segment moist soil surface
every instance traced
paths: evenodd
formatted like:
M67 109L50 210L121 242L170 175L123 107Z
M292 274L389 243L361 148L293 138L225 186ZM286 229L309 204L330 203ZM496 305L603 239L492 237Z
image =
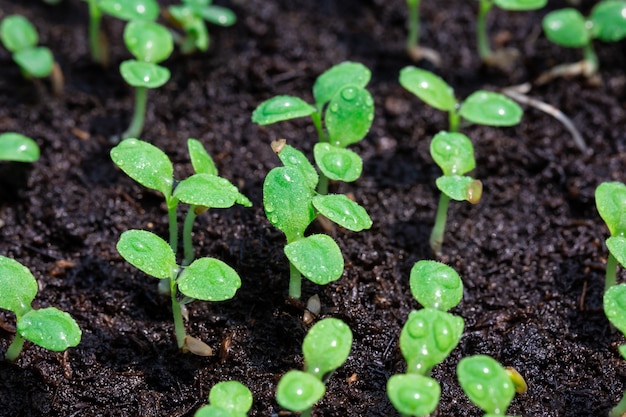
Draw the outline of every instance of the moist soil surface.
M41 147L41 159L34 164L1 163L0 253L29 266L40 285L35 307L55 306L71 313L83 330L82 343L65 354L46 351L28 342L15 364L0 360L0 416L192 416L216 382L237 379L249 387L255 397L250 416L290 415L274 401L276 382L289 369L302 369L301 343L310 325L303 322L303 306L287 302L288 264L283 251L284 235L268 223L262 207L262 184L267 171L280 164L268 144L281 137L311 157L317 134L307 119L260 127L250 121L251 112L262 101L277 94L293 94L312 102L311 88L318 74L344 60L360 61L373 71L369 89L377 106L372 128L365 140L351 147L364 158L364 173L355 183L331 183L331 192L349 193L368 210L374 223L370 230L356 233L338 228L330 232L341 247L347 265L341 279L322 288L304 281L303 300L318 293L323 307L319 316L344 319L355 335L350 359L328 380L326 396L314 408L313 416L397 416L384 391L389 377L406 369L398 344L399 333L411 309L420 308L409 292L408 276L415 261L434 258L456 268L465 285L463 301L452 312L464 318L466 326L459 346L432 372L443 388L437 416L481 416L457 384L455 368L461 357L485 353L518 370L528 382L528 392L514 398L507 414L526 416L603 416L621 397L626 379L626 364L617 351L623 337L611 328L602 310L607 229L595 210L594 189L605 180L626 181L626 43L597 44L601 76L596 84L582 78L560 79L533 88L529 95L557 107L570 116L589 146L589 153L580 153L568 131L553 117L528 107L520 125L510 128L462 126L475 145L477 167L473 175L483 181L484 195L479 204L451 203L442 255L432 254L428 241L439 196L434 180L441 174L429 155L429 140L448 125L446 115L425 105L398 84L399 69L414 64L404 52L406 5L403 0L343 0L339 1L237 0L218 2L235 10L240 20L231 28L213 28L210 51L184 57L177 52L164 63L173 74L166 86L150 92L147 121L141 138L161 148L173 159L177 179L192 173L186 149L187 137L199 138L214 158L222 176L237 184L255 206L210 211L198 217L194 235L197 256L215 256L238 270L243 285L232 300L218 303L196 302L190 305L187 332L211 345L216 355L203 358L182 353L176 348L170 302L157 293L157 282L123 261L114 246L123 230L146 229L167 237L167 216L162 196L139 186L110 162L111 137L127 128L135 98L116 67L130 56L120 40L124 25L107 16L102 24L111 46L111 65L106 69L91 63L87 44L87 6L83 1L67 0L56 6L33 2L0 0L1 17L20 12L38 27L41 43L51 48L66 77L63 95L55 96L48 81L25 81L6 50L0 50L0 131L17 131L34 138ZM491 39L520 50L522 58L510 73L483 67L477 57L474 39L476 1L444 0L422 4L422 44L442 53L442 67L418 63L442 76L462 99L480 87L492 90L531 81L556 64L581 59L581 52L554 46L544 37L539 23L546 12L570 4L555 0L543 11L518 13L493 9L488 26ZM5 310L0 313L0 352L5 352L15 333L15 317ZM587 14L594 2L584 1L578 7ZM316 222L310 232L322 231Z

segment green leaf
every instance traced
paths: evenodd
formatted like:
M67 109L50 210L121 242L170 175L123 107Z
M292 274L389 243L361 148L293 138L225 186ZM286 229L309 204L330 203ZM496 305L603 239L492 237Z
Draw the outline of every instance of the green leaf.
M147 142L134 138L130 138L122 141L111 150L110 154L113 162L129 176L140 184L148 188L162 192L168 200L171 195L173 182L173 167L171 162L165 153L155 146Z
M462 358L457 367L457 373L460 384L463 390L472 402L487 413L499 415L503 415L508 407L515 394L515 388L510 378L505 370L497 361L485 354Z
M252 121L260 125L272 124L281 121L293 119L301 117L309 116L315 112L315 108L298 97L282 95L274 97L263 102L255 109L252 115Z
M176 187L173 195L183 203L212 208L228 208L234 205L239 195L238 189L227 180L216 175L208 174L194 174L179 183Z
M252 395L249 389L241 383L233 380L234 381L226 381L217 383L211 390L209 394L209 399L210 403L225 409L239 413L247 413L251 408L253 401Z
M132 265L143 272L153 277L161 279L172 277L178 268L176 262L175 255L168 243L158 236L151 232L140 230L130 230L123 232L116 246L118 251L123 258Z
M332 194L328 195L317 195L313 197L313 205L320 213L332 221L341 226L352 231L358 232L365 229L369 229L372 225L372 221L364 208L344 195L340 194Z
M316 80L313 87L313 93L315 100L315 105L320 113L324 105L330 101L340 90L349 85L359 88L363 88L367 85L371 78L371 71L361 63L347 61L342 63L335 65L320 75Z
M231 10L227 8L218 6L211 5L205 8L200 11L202 18L211 23L224 27L231 26L235 23L237 19L235 13Z
M337 280L341 277L344 267L344 261L340 249L335 241L329 236L322 234L316 234L303 238L301 238L285 246L284 251L289 260L306 278L319 285L324 285Z
M324 383L311 374L296 370L290 370L279 380L276 390L276 399L279 405L282 407L295 412L301 412L310 408L324 396L325 390Z
M620 236L611 236L606 241L606 245L610 252L623 267L626 267L626 237Z
M430 146L430 152L433 159L442 170L445 175L462 175L474 169L475 168L474 149L472 144L468 137L460 133L442 131L435 135Z
M98 0L98 7L104 12L119 19L127 21L134 20L142 20L153 21L158 18L160 11L158 3L154 0Z
M188 150L193 168L196 173L200 173L218 175L218 171L213 160L206 150L202 143L198 139L189 138L187 142Z
M437 309L426 308L424 309L411 311L400 335L400 345L401 351L407 363L407 373L416 373L422 375L427 375L433 367L443 361L457 345L463 332L464 322L462 318Z
M197 410L193 417L245 417L248 415L245 413L236 413L226 409L213 405L205 405Z
M36 142L32 139L21 134L13 132L7 132L0 135L0 160L8 161L27 162L34 162L38 160L40 155L40 150Z
M387 394L391 402L398 412L403 415L418 416L428 416L435 410L439 402L441 392L441 388L437 381L429 377L415 374L397 374L392 376L387 383Z
M361 157L356 153L348 149L342 148L325 142L315 144L314 149L314 158L317 165L325 176L332 180L337 180L347 182L353 182L361 176L363 163Z
M450 175L445 175L436 179L436 184L439 190L452 199L458 201L467 201L475 205L480 200L482 193L482 185L481 181L468 176Z
M36 47L19 51L13 54L13 59L25 73L32 77L39 78L43 78L49 76L52 71L54 63L54 58L48 47Z
M0 38L5 48L12 53L31 48L36 46L38 42L38 35L36 29L28 19L20 15L9 15L0 22Z
M549 40L561 46L576 48L584 47L590 43L591 39L586 20L578 10L571 8L565 8L548 13L543 19L542 24L545 34Z
M0 255L0 308L9 310L15 313L18 319L31 308L30 306L36 295L38 288L37 283L34 277L27 267L12 259Z
M494 3L500 8L505 10L516 11L523 11L540 9L546 6L548 0L494 0Z
M241 287L241 280L235 270L223 262L217 259L204 257L196 260L190 265L183 269L177 281L180 292L189 297L207 301L224 301L233 298L236 292Z
M297 168L291 167L278 167L272 169L265 178L263 189L263 202L266 215L269 221L286 235L288 243L302 236L305 230L315 217L312 199L314 191L309 186L305 178Z
M125 81L131 86L135 87L158 88L165 84L170 79L170 71L166 68L152 63L136 61L137 60L129 60L121 62L120 66L120 72Z
M603 182L595 189L595 196L596 206L600 216L608 226L611 236L622 236L626 235L626 185L619 182Z
M168 58L171 54L173 50L173 39L169 30L163 26L154 22L137 20L133 20L128 23L125 28L123 37L126 45L129 50L139 61L152 63L156 64Z
M522 109L516 102L501 94L482 90L473 93L462 103L458 113L465 119L473 123L490 126L513 126L519 124L523 113Z
M442 311L446 311L458 305L462 298L463 294L463 284L457 272L452 268L440 262L429 260L423 260L416 262L410 273L410 284L411 292L414 297L423 307L437 309Z
M374 116L374 102L372 96L366 89L352 85L350 85L341 89L338 94L335 94L331 99L325 113L325 122L329 137L329 142L340 147L346 147L363 139L370 129Z
M401 69L399 81L404 88L418 97L427 104L439 110L450 112L454 112L456 108L457 104L453 89L443 79L428 71L411 66Z
M622 334L626 334L626 284L619 284L611 287L605 292L603 301L605 314L612 325L616 327Z
M17 330L25 339L29 340L37 345L49 350L59 352L78 345L81 339L82 333L74 319L67 313L52 307L41 309L28 311L17 323Z
M610 0L597 3L592 10L589 18L593 25L591 29L594 37L606 42L614 42L622 40L626 37L626 1L620 0Z
M308 332L304 339L302 347L307 373L314 375L320 380L324 380L327 375L343 365L349 355L352 346L353 336L349 326L339 319L331 318L326 318L315 324Z
M319 176L313 165L309 161L303 153L295 148L282 142L277 144L277 148L273 146L274 149L282 163L286 166L289 166L298 169L304 177L308 186L313 190L316 188L319 180Z

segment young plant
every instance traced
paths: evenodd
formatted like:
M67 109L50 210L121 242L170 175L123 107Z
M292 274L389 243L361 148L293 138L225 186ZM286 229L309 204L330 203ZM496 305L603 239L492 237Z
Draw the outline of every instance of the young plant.
M220 26L225 27L232 26L236 21L236 16L233 11L225 7L217 6L211 4L212 0L181 0L181 4L169 6L167 9L167 17L174 25L180 28L184 31L185 35L176 39L182 53L187 54L193 53L197 49L201 51L207 51L209 46L210 39L208 30L205 21Z
M432 368L442 362L458 344L464 328L464 319L446 312L460 303L463 293L463 285L459 276L450 266L434 261L418 261L411 270L410 279L411 293L424 308L410 313L400 335L400 349L407 363L407 373L393 375L387 382L387 395L394 406L403 416L426 416L431 414L438 406L441 390L439 383L430 377Z
M21 134L13 132L6 132L0 135L0 161L33 162L38 161L40 154L40 150L36 142L32 139Z
M61 352L68 348L77 346L81 339L82 333L74 319L67 313L53 307L34 309L31 305L38 291L38 285L31 272L25 266L14 260L0 255L0 308L11 311L16 315L16 333L15 338L7 350L5 358L10 361L16 360L23 348L26 339L39 346L52 351Z
M419 45L419 37L420 23L419 12L420 0L407 0L408 15L407 22L408 31L406 43L406 49L407 53L412 60L416 62L420 61L422 59L427 59L436 66L439 67L441 63L441 58L438 52L432 49L423 47Z
M618 260L616 256L622 256L622 242L626 234L626 185L619 182L603 182L595 189L595 198L597 210L609 229L611 237L606 242L609 249L609 255L607 260L605 284L605 291L616 284L616 273ZM626 266L626 258L622 264Z
M325 395L325 383L336 369L343 365L350 353L353 338L351 330L343 321L333 318L326 318L315 324L305 336L302 347L305 365L304 371L292 370L287 372L278 383L276 391L276 398L279 405L294 412L301 412L301 417L311 417L312 406Z
M449 118L449 131L458 132L460 121L464 119L472 123L489 126L496 126L501 127L518 125L524 112L519 105L507 97L498 93L482 90L474 92L461 103L456 99L453 89L442 79L431 72L411 66L401 69L399 80L401 85L429 105L439 110L448 112Z
M314 147L314 159L322 174L319 180L318 190L319 194L327 194L328 179L352 182L360 177L362 170L362 159L354 152L346 147L363 139L370 129L374 115L374 102L372 96L365 88L371 77L371 72L363 64L352 62L344 62L330 68L318 77L313 86L314 105L310 105L298 97L284 95L274 97L260 104L253 112L252 121L260 125L267 125L281 121L310 116L318 134L318 142Z
M193 417L245 417L251 408L253 400L252 394L246 386L237 381L220 382L211 388L209 395L209 405L206 405L197 410Z
M613 326L619 330L624 335L626 335L626 284L619 284L621 285L616 285L606 290L603 301L605 314ZM626 391L621 400L609 413L609 417L620 417L626 414ZM626 345L619 345L619 351L623 358L626 358Z
M304 237L305 230L319 213L344 228L357 232L371 227L372 221L364 208L344 195L334 194L322 195L315 192L318 181L318 173L302 152L288 145L283 140L273 143L274 150L285 166L273 168L266 176L263 188L263 200L265 212L270 223L285 233L287 241L284 251L289 261L290 271L289 296L298 300L301 295L301 275L319 285L325 285L340 278L344 268L344 261L339 246L331 237L324 234L315 234Z
M148 89L157 88L165 84L170 79L170 70L157 64L168 58L173 51L173 40L170 32L164 27L157 23L146 21L131 21L126 26L124 33L124 41L128 49L137 58L133 60L126 60L120 64L120 72L125 81L136 89L135 106L132 120L129 127L122 135L122 139L140 136L144 124L146 109Z
M475 204L479 202L482 195L482 182L464 174L475 169L475 162L473 145L467 136L460 133L440 132L433 139L430 146L430 152L433 159L443 171L443 175L436 180L436 184L441 193L436 215L435 223L429 240L432 250L438 254L441 250L447 218L448 207L450 200L465 201Z

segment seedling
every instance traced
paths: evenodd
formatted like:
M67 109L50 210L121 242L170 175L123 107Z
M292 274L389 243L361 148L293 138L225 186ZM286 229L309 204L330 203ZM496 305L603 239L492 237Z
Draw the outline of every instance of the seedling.
M216 384L211 390L209 394L209 405L206 405L197 410L193 417L245 417L251 408L253 400L252 394L246 386L237 381L227 381Z
M371 77L371 72L363 64L352 62L344 62L334 66L319 76L313 87L314 104L310 105L298 97L284 95L274 97L260 104L253 113L252 121L260 125L267 125L281 121L310 116L318 134L318 142L314 147L314 159L322 174L319 180L318 190L319 194L327 194L328 179L352 182L360 177L362 170L362 159L354 152L346 147L363 139L370 129L374 115L374 102L372 96L365 88Z
M441 58L438 52L432 49L423 47L419 45L419 37L420 23L419 12L420 0L407 0L408 16L407 21L408 31L406 43L406 49L407 53L412 60L417 62L424 58L432 62L435 66L439 67L441 63Z
M430 152L433 159L442 170L444 174L436 180L436 184L441 193L436 215L435 223L430 238L430 246L436 254L440 253L447 219L448 208L450 200L465 201L475 204L479 202L482 195L482 182L464 174L475 169L475 162L473 145L467 136L460 133L439 132L433 139L430 146Z
M265 178L263 189L263 200L265 212L269 222L286 234L287 242L284 251L290 263L290 273L289 296L298 300L301 295L301 275L319 285L325 285L340 278L343 272L344 260L338 245L331 237L323 234L304 235L305 231L312 221L320 214L344 228L357 232L371 227L372 222L365 209L345 196L336 194L322 195L315 192L318 180L318 173L302 152L286 144L282 140L273 144L274 149L285 166L272 169Z
M603 301L605 314L613 326L619 330L622 334L626 335L626 284L619 284L621 285L616 285L606 290ZM609 413L609 417L620 417L626 414L626 391L621 400ZM623 358L626 358L626 345L619 345L619 351Z
M167 16L174 25L182 29L185 33L184 37L177 37L176 41L179 45L180 49L183 54L188 54L192 53L197 49L201 51L207 51L209 46L210 39L208 30L205 21L216 25L225 27L232 26L236 21L236 16L232 10L224 7L212 5L212 0L182 0L182 4L169 6L167 9Z
M68 348L77 346L81 339L82 332L75 321L69 314L54 307L49 307L41 309L34 309L31 305L38 291L38 285L33 275L25 266L14 260L0 255L0 308L11 311L16 315L16 333L15 338L5 354L5 358L10 361L16 360L23 348L26 339L39 346L52 351L61 352Z
M279 381L276 392L276 398L279 405L294 412L302 412L301 417L311 417L312 406L325 395L325 383L336 369L343 365L350 353L353 338L351 330L343 321L333 318L326 318L315 324L306 335L302 346L305 364L305 371L292 370L287 372Z
M597 210L609 229L611 237L606 242L609 249L609 255L607 260L605 284L605 291L616 284L616 280L617 260L616 255L621 256L623 248L622 243L624 237L626 237L626 185L619 182L603 182L595 189L595 198ZM626 265L626 258L623 264Z
M32 139L21 134L13 132L7 132L0 135L0 161L33 162L37 161L40 155L40 151L36 142Z
M462 118L470 122L483 125L500 127L518 125L524 112L519 105L507 97L498 93L482 90L474 92L461 103L456 99L453 89L442 79L431 72L411 66L401 69L399 80L400 84L406 89L434 108L447 112L449 116L449 131L458 132L460 122Z

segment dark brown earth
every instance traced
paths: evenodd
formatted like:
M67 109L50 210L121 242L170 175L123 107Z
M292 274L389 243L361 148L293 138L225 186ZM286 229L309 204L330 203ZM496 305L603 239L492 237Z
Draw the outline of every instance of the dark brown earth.
M125 263L114 248L121 231L141 227L166 236L167 220L162 197L139 186L114 167L109 157L109 137L126 129L134 96L117 71L117 64L129 56L121 42L122 24L107 18L103 24L112 46L112 66L104 70L90 63L86 40L87 5L77 0L50 7L39 1L0 0L0 15L23 13L38 26L41 44L51 47L64 72L66 84L63 96L52 96L49 83L25 81L5 50L0 50L0 131L18 131L36 139L42 150L42 159L31 165L0 163L0 252L30 267L41 287L35 306L53 305L72 313L84 332L81 344L63 356L28 344L15 365L0 361L0 416L192 416L216 382L235 378L246 384L255 395L251 416L287 415L274 401L275 384L286 370L302 367L301 344L307 328L298 309L286 303L288 265L282 250L285 238L267 222L262 209L262 181L268 170L279 164L268 143L281 136L310 155L316 134L307 119L260 128L249 121L251 112L261 101L277 94L295 94L312 102L311 88L317 75L344 59L362 62L373 71L369 88L376 101L376 116L370 135L354 149L364 157L364 175L355 183L333 185L335 191L353 194L374 219L373 229L359 233L335 231L347 264L343 279L322 288L306 282L303 297L320 294L323 315L344 319L355 333L352 355L328 382L326 397L316 405L314 416L397 416L385 393L386 380L405 366L396 341L410 310L420 308L409 292L408 274L415 261L434 258L427 243L439 195L433 182L440 173L427 152L432 136L446 126L446 115L425 106L397 83L399 70L411 62L404 53L405 2L401 0L236 0L216 2L234 8L240 21L232 28L213 28L211 52L188 57L176 54L165 63L174 76L163 88L150 92L149 116L142 137L164 150L174 160L178 179L191 173L185 144L188 137L200 138L214 157L222 175L239 185L255 207L215 210L198 218L195 236L198 254L218 257L236 268L244 283L232 302L191 304L188 331L211 345L218 354L207 359L180 353L175 346L170 304L157 293L156 282ZM455 377L455 366L464 355L488 354L518 370L528 380L529 392L514 399L507 414L529 416L603 416L620 399L626 380L626 364L616 351L623 337L611 330L601 307L608 231L594 209L594 189L601 181L626 179L626 43L596 45L601 64L601 84L595 87L582 79L556 80L531 92L532 96L556 106L571 117L594 153L582 156L558 121L531 108L515 128L463 127L474 142L478 161L475 175L484 182L484 198L478 205L451 203L442 260L457 269L465 284L464 301L452 311L466 319L466 330L458 347L433 373L443 386L438 416L481 416L463 394ZM580 60L580 52L551 45L541 33L540 19L548 10L567 6L566 1L552 1L546 10L529 13L493 12L489 30L523 52L523 60L511 75L481 67L474 47L475 0L445 0L422 2L422 43L443 53L443 67L436 70L462 98L478 88L496 89L532 80L557 63ZM13 337L14 316L0 312L0 353L5 351ZM579 7L586 13L595 2L585 1Z

